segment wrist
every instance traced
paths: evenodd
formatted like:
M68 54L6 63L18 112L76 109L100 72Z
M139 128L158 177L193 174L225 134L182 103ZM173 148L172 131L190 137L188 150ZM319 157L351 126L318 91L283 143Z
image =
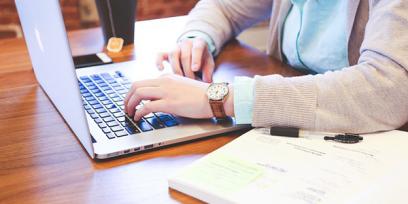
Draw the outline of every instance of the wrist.
M230 116L234 117L234 97L233 86L234 85L230 84L228 86L229 91L227 96L226 97L223 105L224 105L225 114L228 116Z

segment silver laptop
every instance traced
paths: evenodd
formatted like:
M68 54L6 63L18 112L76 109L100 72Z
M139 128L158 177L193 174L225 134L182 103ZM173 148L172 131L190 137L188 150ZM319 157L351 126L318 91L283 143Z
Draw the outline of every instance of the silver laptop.
M142 151L222 133L249 127L235 125L233 119L220 122L213 120L195 120L178 117L167 113L152 113L138 121L134 121L123 113L123 100L133 80L157 77L145 70L134 75L135 62L129 62L75 69L61 11L59 0L43 0L39 1L27 0L16 0L16 4L35 75L39 83L72 130L91 158L104 159L126 154Z

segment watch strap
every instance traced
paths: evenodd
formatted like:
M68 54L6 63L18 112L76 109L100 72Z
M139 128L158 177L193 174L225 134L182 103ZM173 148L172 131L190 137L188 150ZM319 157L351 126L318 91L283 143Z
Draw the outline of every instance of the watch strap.
M226 113L225 113L223 105L224 105L223 101L221 99L220 101L210 100L209 103L211 107L214 117L216 117L218 119L223 119L227 117Z

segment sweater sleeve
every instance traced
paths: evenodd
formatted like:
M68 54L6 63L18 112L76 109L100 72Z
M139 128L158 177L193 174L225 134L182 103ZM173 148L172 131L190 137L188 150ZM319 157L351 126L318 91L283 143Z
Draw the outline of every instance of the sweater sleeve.
M197 30L198 31L190 31L185 33L178 38L177 42L180 42L186 39L200 38L204 40L207 44L208 50L213 56L215 56L216 50L214 42L209 35L205 33Z
M357 65L344 68L338 71L331 71L323 74L284 78L278 75L273 75L255 78L255 95L253 111L253 126L289 126L312 130L339 132L351 132L360 133L396 129L408 121L408 11L408 2L404 0L388 1L373 1L368 22L366 28L364 39L360 49L360 57Z
M256 23L268 18L270 16L272 8L272 0L259 0L255 2L251 0L200 0L188 16L188 19L184 33L192 31L200 31L209 35L214 42L217 51L220 51L224 43L231 38L238 35L240 32Z

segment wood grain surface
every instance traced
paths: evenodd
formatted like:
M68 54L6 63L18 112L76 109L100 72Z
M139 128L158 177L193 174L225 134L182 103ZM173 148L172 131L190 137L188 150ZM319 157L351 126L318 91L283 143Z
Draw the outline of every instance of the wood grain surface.
M24 39L0 40L0 203L201 203L198 200L168 188L167 177L197 159L224 145L244 132L233 132L148 152L136 154L106 161L93 161L89 157L37 83L31 65ZM252 76L256 74L263 75L277 73L286 76L300 75L277 61L254 49L234 40L229 42L216 60L217 68L215 79L229 81L236 75ZM117 62L132 60L153 59L159 50L170 50L177 36L181 32L185 19L180 17L149 21L137 22L135 30L135 44L124 48L121 53L107 53ZM91 29L69 33L71 48L74 55L78 55L105 51L100 29Z

